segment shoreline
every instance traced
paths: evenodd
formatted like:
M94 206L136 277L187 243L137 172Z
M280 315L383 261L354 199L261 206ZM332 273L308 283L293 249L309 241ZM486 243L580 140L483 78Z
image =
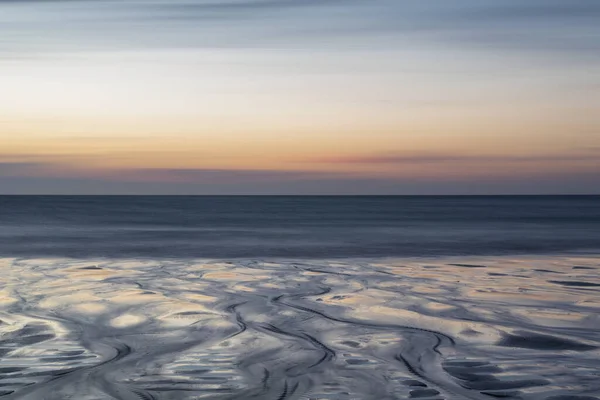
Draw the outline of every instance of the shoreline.
M444 260L452 261L484 259L517 260L570 259L598 259L600 265L600 249L594 250L550 253L512 253L477 255L442 255L420 256L369 256L365 257L349 256L315 257L283 257L267 256L245 257L208 257L186 256L90 256L83 257L77 256L50 256L34 255L24 256L4 255L0 253L0 260L40 260L55 261L59 260L100 261L174 261L197 262L280 262L284 263L289 262L372 262L376 261L395 262L405 261L418 262L440 262Z

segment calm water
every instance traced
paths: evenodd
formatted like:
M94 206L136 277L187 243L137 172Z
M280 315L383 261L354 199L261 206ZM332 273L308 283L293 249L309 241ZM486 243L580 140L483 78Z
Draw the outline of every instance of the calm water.
M383 196L363 197L299 197L289 196L249 197L217 196L164 197L156 196L124 197L0 196L0 256L192 257L300 257L304 258L337 257L480 255L487 255L594 251L600 249L600 196L410 197Z

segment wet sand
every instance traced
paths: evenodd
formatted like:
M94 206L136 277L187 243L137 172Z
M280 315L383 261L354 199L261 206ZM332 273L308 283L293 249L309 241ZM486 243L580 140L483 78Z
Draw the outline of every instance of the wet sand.
M552 257L517 258L501 257L414 259L277 260L263 261L252 260L0 259L0 397L10 399L477 399L600 400L600 257Z

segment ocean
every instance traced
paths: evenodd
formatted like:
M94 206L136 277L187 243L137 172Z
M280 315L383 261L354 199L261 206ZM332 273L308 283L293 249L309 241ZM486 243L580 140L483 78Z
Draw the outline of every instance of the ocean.
M357 197L297 196L138 196L1 196L0 201L0 395L2 399L162 400L234 399L387 400L412 399L439 400L600 400L600 196L367 196Z
M334 257L412 257L460 255L544 254L566 252L593 252L600 249L600 196L273 196L4 196L0 196L0 254L7 256L140 257L214 257L218 258L269 257L329 258Z

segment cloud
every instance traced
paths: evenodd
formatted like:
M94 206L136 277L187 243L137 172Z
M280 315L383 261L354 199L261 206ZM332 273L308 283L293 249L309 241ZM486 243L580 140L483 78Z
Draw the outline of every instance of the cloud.
M0 177L6 177L29 176L35 176L44 173L48 168L52 168L54 165L38 162L4 162L0 161Z
M407 39L438 43L451 43L456 46L480 46L572 52L599 48L596 21L600 15L600 2L588 0L533 0L523 1L451 0L433 3L414 0L229 0L99 1L69 0L0 0L1 13L6 13L7 23L0 24L0 50L3 46L13 52L22 51L46 52L53 50L89 51L93 49L210 47L288 47L301 45L313 48L345 43L355 46L358 39L372 46L389 45L398 46ZM14 9L18 4L28 8L25 19L13 21L12 14L23 19L23 12ZM56 2L56 10L38 3ZM386 37L384 41L372 40L381 33ZM391 37L398 39L390 42Z
M263 10L268 9L295 8L321 6L329 4L334 4L347 5L353 3L359 0L267 0L224 0L220 1L210 0L199 0L192 2L171 1L163 3L157 6L172 10L177 9L188 11L218 11L247 10Z
M518 3L513 1L497 2L480 7L474 7L466 9L461 15L464 19L470 19L474 18L483 21L529 20L544 20L555 19L562 20L572 18L578 18L595 19L600 16L600 3L595 0L571 0L567 2L560 0L530 0L526 2L519 1Z
M112 172L108 171L103 174L108 179L115 178L119 180L146 181L178 183L213 184L238 184L280 181L286 181L288 182L331 177L342 177L344 174L326 172L302 171L266 170L236 170L214 169L184 169L162 168L146 168L142 169L135 169L121 170Z
M346 174L328 172L272 170L226 169L138 168L117 169L101 168L89 168L85 166L78 166L55 162L0 162L0 177L19 178L78 179L89 179L110 182L124 181L131 182L191 183L196 184L230 184L277 181L285 181L290 182L311 179L335 178L344 177Z
M500 170L484 176L409 177L382 177L375 174L369 177L359 176L355 174L323 171L243 170L152 168L109 170L77 168L59 163L45 162L0 162L0 194L228 194L246 194L255 195L278 194L328 194L332 195L405 194L600 194L600 174L592 171L542 171L517 175L504 173ZM355 162L457 162L463 158L438 155L415 157L377 157L349 160ZM502 159L521 160L520 156Z
M407 155L387 154L372 155L368 156L346 157L316 159L306 160L310 162L337 164L445 164L468 163L524 163L557 162L594 161L600 161L600 154L588 153L579 153L581 154L563 155L522 156L466 155L428 154Z
M572 174L566 173L559 175L544 175L533 177L523 176L498 179L473 179L431 180L403 179L365 179L349 177L327 178L320 179L315 177L299 180L248 181L241 183L214 182L205 183L117 181L95 178L10 178L0 177L0 194L124 194L139 195L143 194L172 195L323 195L447 195L534 194L600 194L600 174Z
M600 155L600 145L597 146L591 145L587 146L585 146L581 147L581 151L584 152L592 153L592 154L596 153L599 157Z

